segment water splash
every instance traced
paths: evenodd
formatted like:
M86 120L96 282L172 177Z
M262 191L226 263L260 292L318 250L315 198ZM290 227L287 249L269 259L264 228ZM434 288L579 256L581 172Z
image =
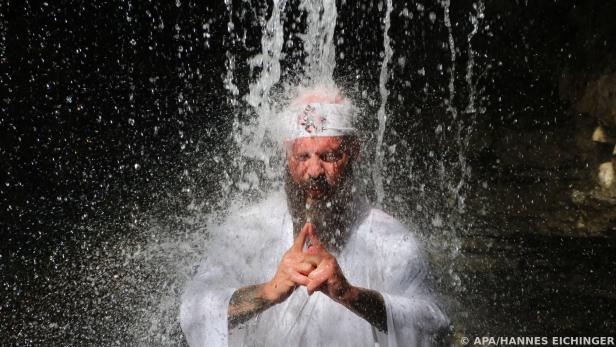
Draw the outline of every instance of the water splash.
M479 27L479 20L484 17L485 6L482 0L472 5L477 14L470 16L470 20L474 28L467 34L468 58L467 68L465 78L469 90L468 103L464 113L472 113L476 112L475 104L476 98L476 87L473 81L473 71L475 63L474 59L475 53L473 50L472 41L473 37L477 34Z
M393 5L392 0L388 0L384 20L385 27L383 44L384 48L384 55L381 67L379 81L379 90L381 102L377 115L379 124L377 133L376 156L376 161L373 170L373 178L377 200L377 206L381 206L385 195L383 184L383 179L382 175L384 151L383 150L383 143L387 120L386 107L389 92L387 88L387 84L389 77L389 70L388 66L393 55L393 51L391 47L391 40L389 35L389 31L391 24L390 18Z
M448 37L448 42L450 54L450 68L448 90L449 88L449 97L447 101L447 110L451 113L454 120L457 119L458 112L454 104L455 95L456 93L455 89L456 59L456 50L451 21L450 16L450 0L441 0L441 6L443 7L444 15L444 22L447 29Z
M106 315L119 307L125 307L129 318L119 315L114 324L123 327L134 325L132 333L136 342L144 345L163 344L180 344L183 340L176 321L179 293L202 253L204 238L213 230L205 228L215 223L208 221L184 220L180 224L189 230L182 232L175 228L166 228L158 224L151 227L139 227L139 235L147 235L147 240L127 238L135 243L129 245L121 240L116 240L118 247L107 255L100 255L93 260L89 260L83 276L74 276L80 278L95 274L91 290L97 291L107 275L125 272L126 268L136 269L124 277L112 280L121 298L118 302L110 300L105 306L98 306L99 314ZM253 120L246 126L240 124L236 112L232 135L241 155L232 155L243 163L237 166L242 172L243 180L250 186L258 185L259 177L255 173L255 169L244 164L243 157L266 163L266 173L279 174L278 166L268 170L271 149L268 145L268 129L265 125L274 118L272 102L274 91L281 78L281 62L284 40L283 32L284 13L287 2L283 0L276 0L270 17L265 23L261 40L261 52L250 60L249 65L257 77L251 85L246 101L255 113ZM302 35L305 63L301 65L304 76L313 83L331 82L336 63L336 47L333 41L338 16L335 1L303 0L300 6L306 13L307 31ZM373 174L379 204L383 203L384 138L387 127L387 103L390 92L387 87L393 53L389 33L391 25L390 18L393 7L393 0L387 0L384 20L385 28L383 39L384 54L381 64L379 87L381 102L378 112L377 159ZM237 85L236 64L242 64L227 46L223 78L224 88L230 96L232 105L238 106L239 91ZM176 66L177 79L184 80L191 69L184 60L190 46L176 38L177 54L180 63ZM455 90L452 82L455 77L455 50L448 12L449 1L447 1L447 18L453 69L450 76L449 106L453 105ZM228 16L227 33L231 47L236 43L232 1L225 0ZM467 69L467 82L473 80L472 50L470 46L471 35L468 39L469 45L469 65ZM186 30L179 24L172 25L174 36L181 37ZM186 105L186 90L178 90L177 100L180 105ZM433 223L436 228L445 223L438 214ZM206 166L222 165L215 157L212 161L204 162ZM128 78L131 91L135 89L132 74ZM138 291L135 287L146 293L143 298L133 293ZM475 106L474 89L472 99L469 95L469 104ZM459 160L465 168L463 151ZM139 45L140 41L139 36L131 46ZM457 191L459 192L464 182L460 180ZM137 104L131 96L131 107ZM187 5L177 1L178 7ZM84 302L88 302L87 295L83 295ZM198 208L197 213L203 213L204 209ZM130 17L134 16L131 8ZM182 112L185 106L180 106Z
M257 75L255 82L249 85L249 93L245 99L255 113L249 122L240 127L241 136L238 136L236 142L241 149L240 153L243 158L238 166L244 179L240 186L240 190L258 186L261 191L265 190L260 181L260 176L270 183L280 178L281 168L271 163L278 163L276 149L279 143L277 130L281 123L277 117L278 102L288 96L274 95L273 90L279 82L288 91L291 81L281 81L281 61L284 57L282 53L284 45L284 24L282 18L286 5L286 0L276 0L271 14L263 31L261 40L262 52L249 60L250 70ZM297 36L303 41L304 64L300 65L302 73L300 77L300 85L333 85L333 74L336 64L336 50L334 39L337 17L336 3L332 0L303 0L298 8L306 13L306 32ZM245 170L247 160L257 161L263 164L259 169Z
M239 90L234 81L235 63L235 57L230 48L227 48L225 55L226 57L225 63L226 73L223 82L224 88L231 94L230 101L231 104L234 108L238 106L238 102ZM228 0L225 0L226 9L228 13L228 19L227 26L228 36L223 37L228 38L228 44L231 48L235 43L235 34L233 18L233 10L232 1ZM234 124L237 122L237 113L236 116Z
M286 5L286 0L274 0L271 14L263 30L261 40L261 53L248 60L252 76L257 68L258 75L257 80L249 85L249 93L245 99L247 103L257 115L241 128L241 134L236 137L237 144L240 149L240 156L249 160L255 160L265 165L263 174L267 177L273 177L277 176L277 170L270 165L271 148L268 148L267 124L272 124L275 120L275 114L271 101L271 91L275 84L279 82L281 73L280 59L284 41L283 25L281 15ZM240 158L237 165L243 180L239 185L240 190L245 190L251 187L259 186L258 176L254 171L244 172L245 166L244 160Z
M333 74L336 63L336 48L333 40L337 19L337 10L335 0L303 0L300 5L300 9L307 13L307 28L306 33L300 36L303 42L304 50L306 56L304 68L304 79L314 84L328 84L332 83Z

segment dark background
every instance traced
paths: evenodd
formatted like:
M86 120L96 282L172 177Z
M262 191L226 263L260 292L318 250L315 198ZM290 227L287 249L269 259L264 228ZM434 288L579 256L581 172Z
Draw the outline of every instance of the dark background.
M190 201L212 201L202 212L222 207L224 182L233 181L231 128L235 114L243 121L251 116L243 100L223 88L228 53L235 57L235 81L242 96L258 71L250 71L246 60L260 51L261 21L271 11L265 3L235 1L232 5L234 29L228 32L229 13L222 0L213 5L198 1L167 2L127 1L4 1L0 3L2 87L0 126L0 229L2 233L0 266L2 289L0 341L4 345L75 344L109 344L125 340L122 321L131 311L122 311L110 326L93 325L52 336L32 325L32 321L74 325L96 307L97 290L81 295L79 303L72 303L71 291L54 283L79 281L82 272L70 272L98 251L113 252L108 246L110 240L144 241L140 226L146 217L177 229ZM502 334L609 334L616 330L613 275L614 237L586 238L538 235L525 215L515 222L507 219L521 203L513 197L521 191L534 190L534 202L524 201L527 209L551 208L550 187L562 180L584 182L584 163L571 147L562 149L567 162L553 171L525 165L522 160L513 165L502 164L503 139L532 130L545 135L545 141L557 142L574 135L576 113L559 94L559 81L567 71L598 73L609 67L616 48L615 3L603 1L487 1L485 15L473 40L478 111L463 113L470 91L465 79L468 49L466 38L472 27L468 16L474 12L472 1L451 1L452 31L457 44L455 105L461 112L457 121L446 110L450 61L442 8L437 2L395 2L392 17L393 56L391 67L387 145L398 144L398 152L389 155L386 207L402 216L405 210L427 226L432 216L427 211L434 208L461 227L460 235L488 234L496 247L466 250L472 255L491 254L507 265L514 258L519 273L462 269L463 290L451 293L466 298L473 320L464 328L479 335ZM363 102L369 112L378 109L378 79L382 57L384 6L377 1L338 2L337 52L345 55L337 59L336 79L366 93ZM448 192L434 174L440 162L448 171L447 182L456 182L461 176L458 155L462 151L473 171L461 193L468 198L468 213L440 207L446 205ZM283 78L294 78L293 65L304 57L301 53L283 60ZM609 292L603 296L581 290L578 284L590 281ZM469 135L469 144L454 142L456 131ZM294 2L284 15L303 18ZM302 31L301 21L295 29L285 26L286 35ZM479 215L479 204L494 207L487 214ZM420 199L426 210L419 212L414 208ZM376 116L365 128L376 130ZM427 193L417 194L418 185L425 184ZM444 132L434 136L437 125L444 125ZM571 283L569 273L583 277ZM176 328L174 342L182 341ZM401 14L406 7L412 18Z

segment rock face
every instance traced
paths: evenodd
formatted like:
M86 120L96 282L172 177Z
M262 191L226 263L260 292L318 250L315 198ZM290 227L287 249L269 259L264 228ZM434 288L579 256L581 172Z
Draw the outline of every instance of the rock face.
M608 66L603 73L595 74L572 73L564 74L560 81L559 90L562 99L571 105L571 113L575 114L576 122L575 140L581 160L586 163L587 173L571 190L571 200L578 208L577 228L593 234L601 234L613 236L614 222L616 218L616 179L615 174L616 158L616 74Z
M474 184L467 206L473 222L462 237L461 258L455 265L467 294L456 312L462 336L506 336L510 335L545 336L599 336L616 330L616 290L613 282L616 266L616 150L616 46L612 43L616 33L613 17L616 2L569 2L565 9L542 2L529 2L527 7L503 1L491 4L493 11L505 13L504 18L544 18L534 24L520 28L512 22L500 28L502 37L512 38L513 44L507 46L508 40L499 40L499 51L491 52L504 62L491 72L507 77L506 82L494 85L490 97L489 118L479 121L476 132L478 140L469 151L472 162ZM557 32L562 35L545 35Z
M517 232L535 231L542 234L557 236L581 236L616 237L616 68L608 65L595 72L573 72L565 68L555 71L560 106L554 107L552 114L523 114L515 118L515 125L502 125L492 133L482 157L475 161L476 175L486 181L476 185L479 189L473 207L477 211L482 211L486 220L503 226L506 231ZM554 118L553 122L537 126L535 117Z
M616 72L606 72L588 82L579 99L575 101L575 107L577 111L589 114L596 118L606 126L616 128Z

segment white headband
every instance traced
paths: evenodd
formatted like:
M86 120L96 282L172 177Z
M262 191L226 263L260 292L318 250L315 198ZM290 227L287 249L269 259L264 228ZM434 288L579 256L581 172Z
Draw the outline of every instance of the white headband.
M351 104L347 102L338 104L324 103L314 103L293 105L281 113L281 120L290 126L285 135L286 139L293 139L305 137L315 137L355 135L356 131L352 124L352 120L354 116L354 110Z

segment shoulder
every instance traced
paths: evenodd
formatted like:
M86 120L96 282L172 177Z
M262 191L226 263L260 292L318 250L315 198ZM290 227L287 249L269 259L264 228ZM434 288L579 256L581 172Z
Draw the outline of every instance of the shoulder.
M407 226L403 224L391 215L377 208L372 208L358 228L358 236L365 241L367 247L372 248L385 256L409 258L423 257L421 244L417 236L417 227L413 225Z
M271 227L279 224L284 219L287 212L286 201L283 194L277 193L273 193L256 203L251 204L239 203L235 203L230 206L223 221L220 225L229 228L234 228L239 230L254 229L261 229Z
M261 246L271 246L277 240L281 240L281 230L285 221L287 212L286 201L283 194L275 193L254 204L249 205L236 203L232 205L228 210L225 217L222 222L211 226L209 231L211 236L223 244L231 242L233 246L239 246L246 243L246 249L256 250Z
M285 196L282 192L276 192L267 196L258 202L249 205L237 204L230 209L229 217L233 217L245 220L268 221L282 219L287 212L287 204Z
M403 224L391 215L377 208L372 208L367 215L367 216L362 225L370 235L384 241L390 241L403 242L409 244L418 245L419 242L416 236L417 231L417 227L413 225L408 226Z

